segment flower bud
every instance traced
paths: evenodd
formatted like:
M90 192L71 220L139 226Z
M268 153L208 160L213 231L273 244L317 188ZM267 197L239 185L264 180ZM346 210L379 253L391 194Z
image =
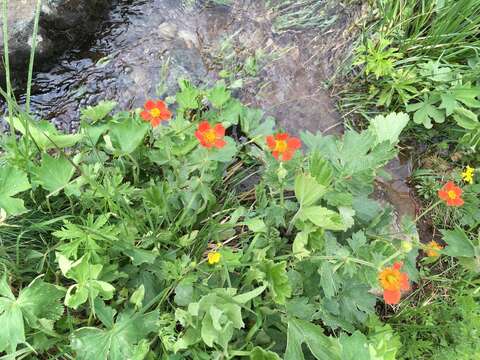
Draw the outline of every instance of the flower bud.
M401 243L401 251L405 252L403 253L408 253L412 250L413 246L411 241L409 240L403 240Z

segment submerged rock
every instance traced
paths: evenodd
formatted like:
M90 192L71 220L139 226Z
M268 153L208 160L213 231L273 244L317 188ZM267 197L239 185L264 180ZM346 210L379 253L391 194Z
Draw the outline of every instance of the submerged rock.
M45 70L49 63L49 59L69 48L76 46L94 33L110 0L47 0L42 3L41 9L38 33L36 40L36 70ZM23 80L22 74L26 74L33 38L33 32L37 0L14 0L8 2L7 18L8 26L9 59L11 68L17 83ZM4 38L4 33L0 32L0 44L3 54ZM0 26L3 26L3 7L0 11ZM0 65L0 73L4 73L4 61Z

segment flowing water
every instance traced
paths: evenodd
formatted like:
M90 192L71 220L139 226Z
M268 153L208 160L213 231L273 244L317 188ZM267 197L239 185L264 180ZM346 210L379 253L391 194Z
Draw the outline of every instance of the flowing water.
M123 110L142 106L146 98L171 95L176 92L176 82L179 77L185 77L197 84L215 83L222 71L228 70L232 78L243 78L243 85L236 93L244 102L261 108L278 119L281 125L292 131L307 129L311 131L341 129L341 120L324 85L341 58L336 52L342 42L347 49L351 38L344 35L352 21L355 10L331 6L332 1L312 0L305 2L317 4L316 24L299 28L277 30L280 16L298 10L267 5L265 0L232 1L230 5L216 5L214 1L170 0L116 0L105 20L89 44L66 51L49 71L36 73L33 82L32 111L39 117L50 120L58 127L73 132L78 125L79 109L88 105L93 105L104 99L116 100ZM25 101L20 93L19 102Z

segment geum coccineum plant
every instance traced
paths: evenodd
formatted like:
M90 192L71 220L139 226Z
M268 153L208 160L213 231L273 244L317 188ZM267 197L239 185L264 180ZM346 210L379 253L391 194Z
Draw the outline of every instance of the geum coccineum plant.
M409 117L402 113L372 118L370 128L360 133L348 129L343 137L304 133L297 138L277 130L273 119L232 99L229 88L221 82L211 89L200 89L182 80L173 113L159 100L147 102L145 108L130 112L112 112L117 104L106 101L82 111L82 125L78 134L64 135L44 123L30 123L29 135L40 147L31 149L32 157L20 157L25 141L24 113L12 121L20 135L16 145L6 142L0 174L5 190L0 195L0 205L6 215L0 228L1 237L15 242L23 236L44 241L25 256L7 255L9 262L29 270L19 276L17 272L1 270L0 297L0 322L6 331L0 332L0 353L13 354L63 355L82 360L103 360L146 359L170 356L192 359L236 358L302 360L310 350L315 358L343 359L352 340L362 349L368 348L378 357L397 351L399 344L391 328L375 319L375 304L383 300L382 289L397 287L394 277L379 278L379 273L403 261L402 273L415 283L418 276L415 266L416 246L406 251L391 228L391 210L370 198L378 171L396 154L395 145ZM247 141L239 142L229 135L232 127ZM34 266L29 265L31 257L43 259ZM365 335L358 330L376 323ZM405 290L404 278L401 274L399 291ZM37 216L36 226L29 225L33 215Z

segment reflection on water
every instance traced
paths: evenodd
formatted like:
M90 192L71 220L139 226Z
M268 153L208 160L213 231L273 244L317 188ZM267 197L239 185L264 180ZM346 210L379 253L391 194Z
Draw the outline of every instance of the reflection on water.
M112 99L118 102L121 108L128 109L141 106L147 97L154 97L163 86L166 91L165 96L174 94L178 77L186 77L198 84L214 82L223 66L232 63L232 58L262 53L265 60L259 72L251 77L238 92L238 96L251 105L260 107L278 118L281 124L290 130L307 129L314 131L335 128L340 122L329 95L323 87L331 57L320 45L325 38L318 30L288 32L276 35L271 21L276 15L260 1L234 1L232 6L215 5L206 1L192 5L193 1L165 0L117 0L91 43L85 48L73 49L65 53L49 71L35 74L33 83L32 110L35 115L52 121L55 125L68 131L74 131L78 123L79 108L94 104L103 99ZM329 30L328 39L333 40L342 33L346 24L340 20L337 31ZM225 48L229 41L232 54L225 54ZM20 94L20 103L24 100Z

